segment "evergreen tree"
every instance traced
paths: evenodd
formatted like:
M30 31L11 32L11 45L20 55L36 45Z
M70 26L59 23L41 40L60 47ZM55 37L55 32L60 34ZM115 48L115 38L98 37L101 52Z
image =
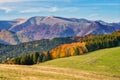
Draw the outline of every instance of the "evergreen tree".
M33 63L36 64L38 60L39 54L40 53L36 52L33 54Z

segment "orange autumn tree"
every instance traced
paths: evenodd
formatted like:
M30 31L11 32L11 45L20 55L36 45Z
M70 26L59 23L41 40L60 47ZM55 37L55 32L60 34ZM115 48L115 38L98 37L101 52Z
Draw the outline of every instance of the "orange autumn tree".
M87 50L85 42L76 42L74 43L68 44L64 44L59 46L56 48L51 50L50 52L52 59L58 58L71 56L78 55L83 55L81 54L85 53L89 51Z

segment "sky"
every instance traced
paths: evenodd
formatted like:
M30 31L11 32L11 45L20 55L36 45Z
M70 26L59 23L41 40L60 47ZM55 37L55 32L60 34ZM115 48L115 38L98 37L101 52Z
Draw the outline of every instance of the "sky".
M120 22L120 0L0 0L0 20L10 20L18 18L29 18L35 16L57 16L71 18L84 18L90 20L102 20L108 22Z

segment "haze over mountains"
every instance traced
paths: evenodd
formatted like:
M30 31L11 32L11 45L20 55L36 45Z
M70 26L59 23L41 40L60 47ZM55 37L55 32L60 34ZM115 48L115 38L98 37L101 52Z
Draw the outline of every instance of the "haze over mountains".
M118 30L120 30L120 23L107 23L103 21L99 20L100 21L92 21L84 19L71 18L67 18L51 16L35 16L37 17L32 17L28 19L17 19L9 21L0 21L0 43L9 44L16 44L26 42L32 41L36 40L47 39L58 37L78 36L84 36L90 34L108 34Z

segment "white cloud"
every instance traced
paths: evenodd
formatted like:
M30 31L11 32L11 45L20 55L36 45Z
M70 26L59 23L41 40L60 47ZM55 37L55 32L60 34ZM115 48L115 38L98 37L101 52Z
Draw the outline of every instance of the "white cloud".
M35 8L30 8L32 9L28 9L19 11L21 13L28 13L34 12L38 12L42 11Z
M49 8L31 8L19 11L21 13L29 13L34 12L32 13L43 12L55 12L59 9L56 7L51 7Z
M0 7L0 10L4 10L7 14L8 13L12 11L12 8L6 7Z
M42 8L39 9L35 8L31 8L29 9L21 10L18 12L23 13L32 13L43 12L47 10Z
M48 6L42 4L42 2L39 6L38 8L38 6L36 7L37 6L33 3L32 5L32 1L34 2L38 1L38 2L42 1L45 2L43 1L52 2L50 1L57 2L69 2L73 0L1 0L0 1L0 10L4 10L7 14L8 13L12 11L18 12L21 13L31 13L46 12L58 12L69 11L69 12L73 10L75 11L75 10L79 8L67 7L63 7L65 8L53 6L46 5ZM24 3L29 3L27 4L22 4L22 1ZM21 2L21 3L17 3L17 2ZM31 5L29 5L30 3Z
M51 12L55 12L59 9L57 7L53 7L48 10Z
M53 7L45 8L47 7L42 7L40 8L31 8L23 10L18 11L18 12L23 13L31 13L44 12L59 12L70 11L68 12L73 11L78 11L80 9L76 7L67 7L63 8Z

